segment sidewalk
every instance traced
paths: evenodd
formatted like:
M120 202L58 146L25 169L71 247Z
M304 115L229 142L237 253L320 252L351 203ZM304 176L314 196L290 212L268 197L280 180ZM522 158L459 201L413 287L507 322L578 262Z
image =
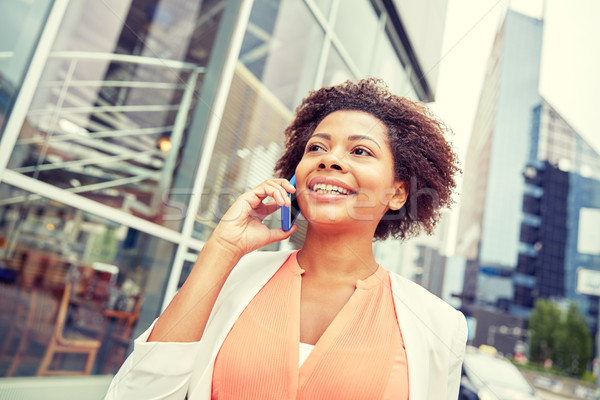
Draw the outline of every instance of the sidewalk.
M87 376L83 377L79 376L51 377L28 377L0 378L0 400L35 400L39 399L50 400L102 400L106 393L109 385L113 377L112 375L103 375L99 376Z

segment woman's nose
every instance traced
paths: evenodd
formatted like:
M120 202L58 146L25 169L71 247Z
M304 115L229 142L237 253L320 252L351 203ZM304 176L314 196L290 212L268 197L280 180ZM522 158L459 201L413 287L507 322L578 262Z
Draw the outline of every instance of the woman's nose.
M328 152L323 156L319 165L319 168L324 169L332 169L340 171L345 171L346 169L345 165L343 161L343 157L344 156L340 157L333 152Z

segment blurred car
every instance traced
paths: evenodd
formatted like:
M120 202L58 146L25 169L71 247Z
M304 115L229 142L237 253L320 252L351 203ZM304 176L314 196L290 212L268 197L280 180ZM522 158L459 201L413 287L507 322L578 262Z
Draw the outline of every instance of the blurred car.
M541 400L536 395L535 390L529 384L518 369L510 361L475 350L467 352L464 361L459 396L459 400Z

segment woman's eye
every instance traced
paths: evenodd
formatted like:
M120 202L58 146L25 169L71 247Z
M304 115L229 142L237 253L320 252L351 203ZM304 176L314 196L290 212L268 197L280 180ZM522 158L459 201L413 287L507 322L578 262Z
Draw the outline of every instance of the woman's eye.
M361 156L371 156L371 154L367 149L361 148L360 147L353 150L353 154Z
M324 151L323 147L317 144L311 144L307 146L307 152L322 151Z

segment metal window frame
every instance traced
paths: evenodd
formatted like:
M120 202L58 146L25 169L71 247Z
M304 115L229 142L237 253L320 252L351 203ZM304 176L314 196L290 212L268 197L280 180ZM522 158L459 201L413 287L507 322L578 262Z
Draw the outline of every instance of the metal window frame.
M45 26L41 33L39 41L18 94L13 108L6 123L2 137L0 139L0 182L3 181L4 175L9 159L19 135L43 71L51 51L52 46L60 28L64 16L71 0L55 0L55 1L48 15Z
M213 102L200 157L196 174L194 178L191 194L181 232L184 238L192 239L196 213L200 206L201 195L209 169L222 118L240 51L254 1L250 0L243 0L239 6L238 14L232 34L229 40L229 44L226 48L227 54L223 65L216 95ZM177 249L163 299L162 311L177 293L179 280L188 251L188 245L184 241ZM220 47L217 42L213 47L213 52ZM202 104L198 106L207 106Z
M30 193L59 202L74 208L129 227L176 244L184 243L188 247L200 250L204 244L204 242L183 235L179 232L166 227L161 226L126 212L84 197L71 192L8 169L6 169L2 177L2 182L19 188Z

